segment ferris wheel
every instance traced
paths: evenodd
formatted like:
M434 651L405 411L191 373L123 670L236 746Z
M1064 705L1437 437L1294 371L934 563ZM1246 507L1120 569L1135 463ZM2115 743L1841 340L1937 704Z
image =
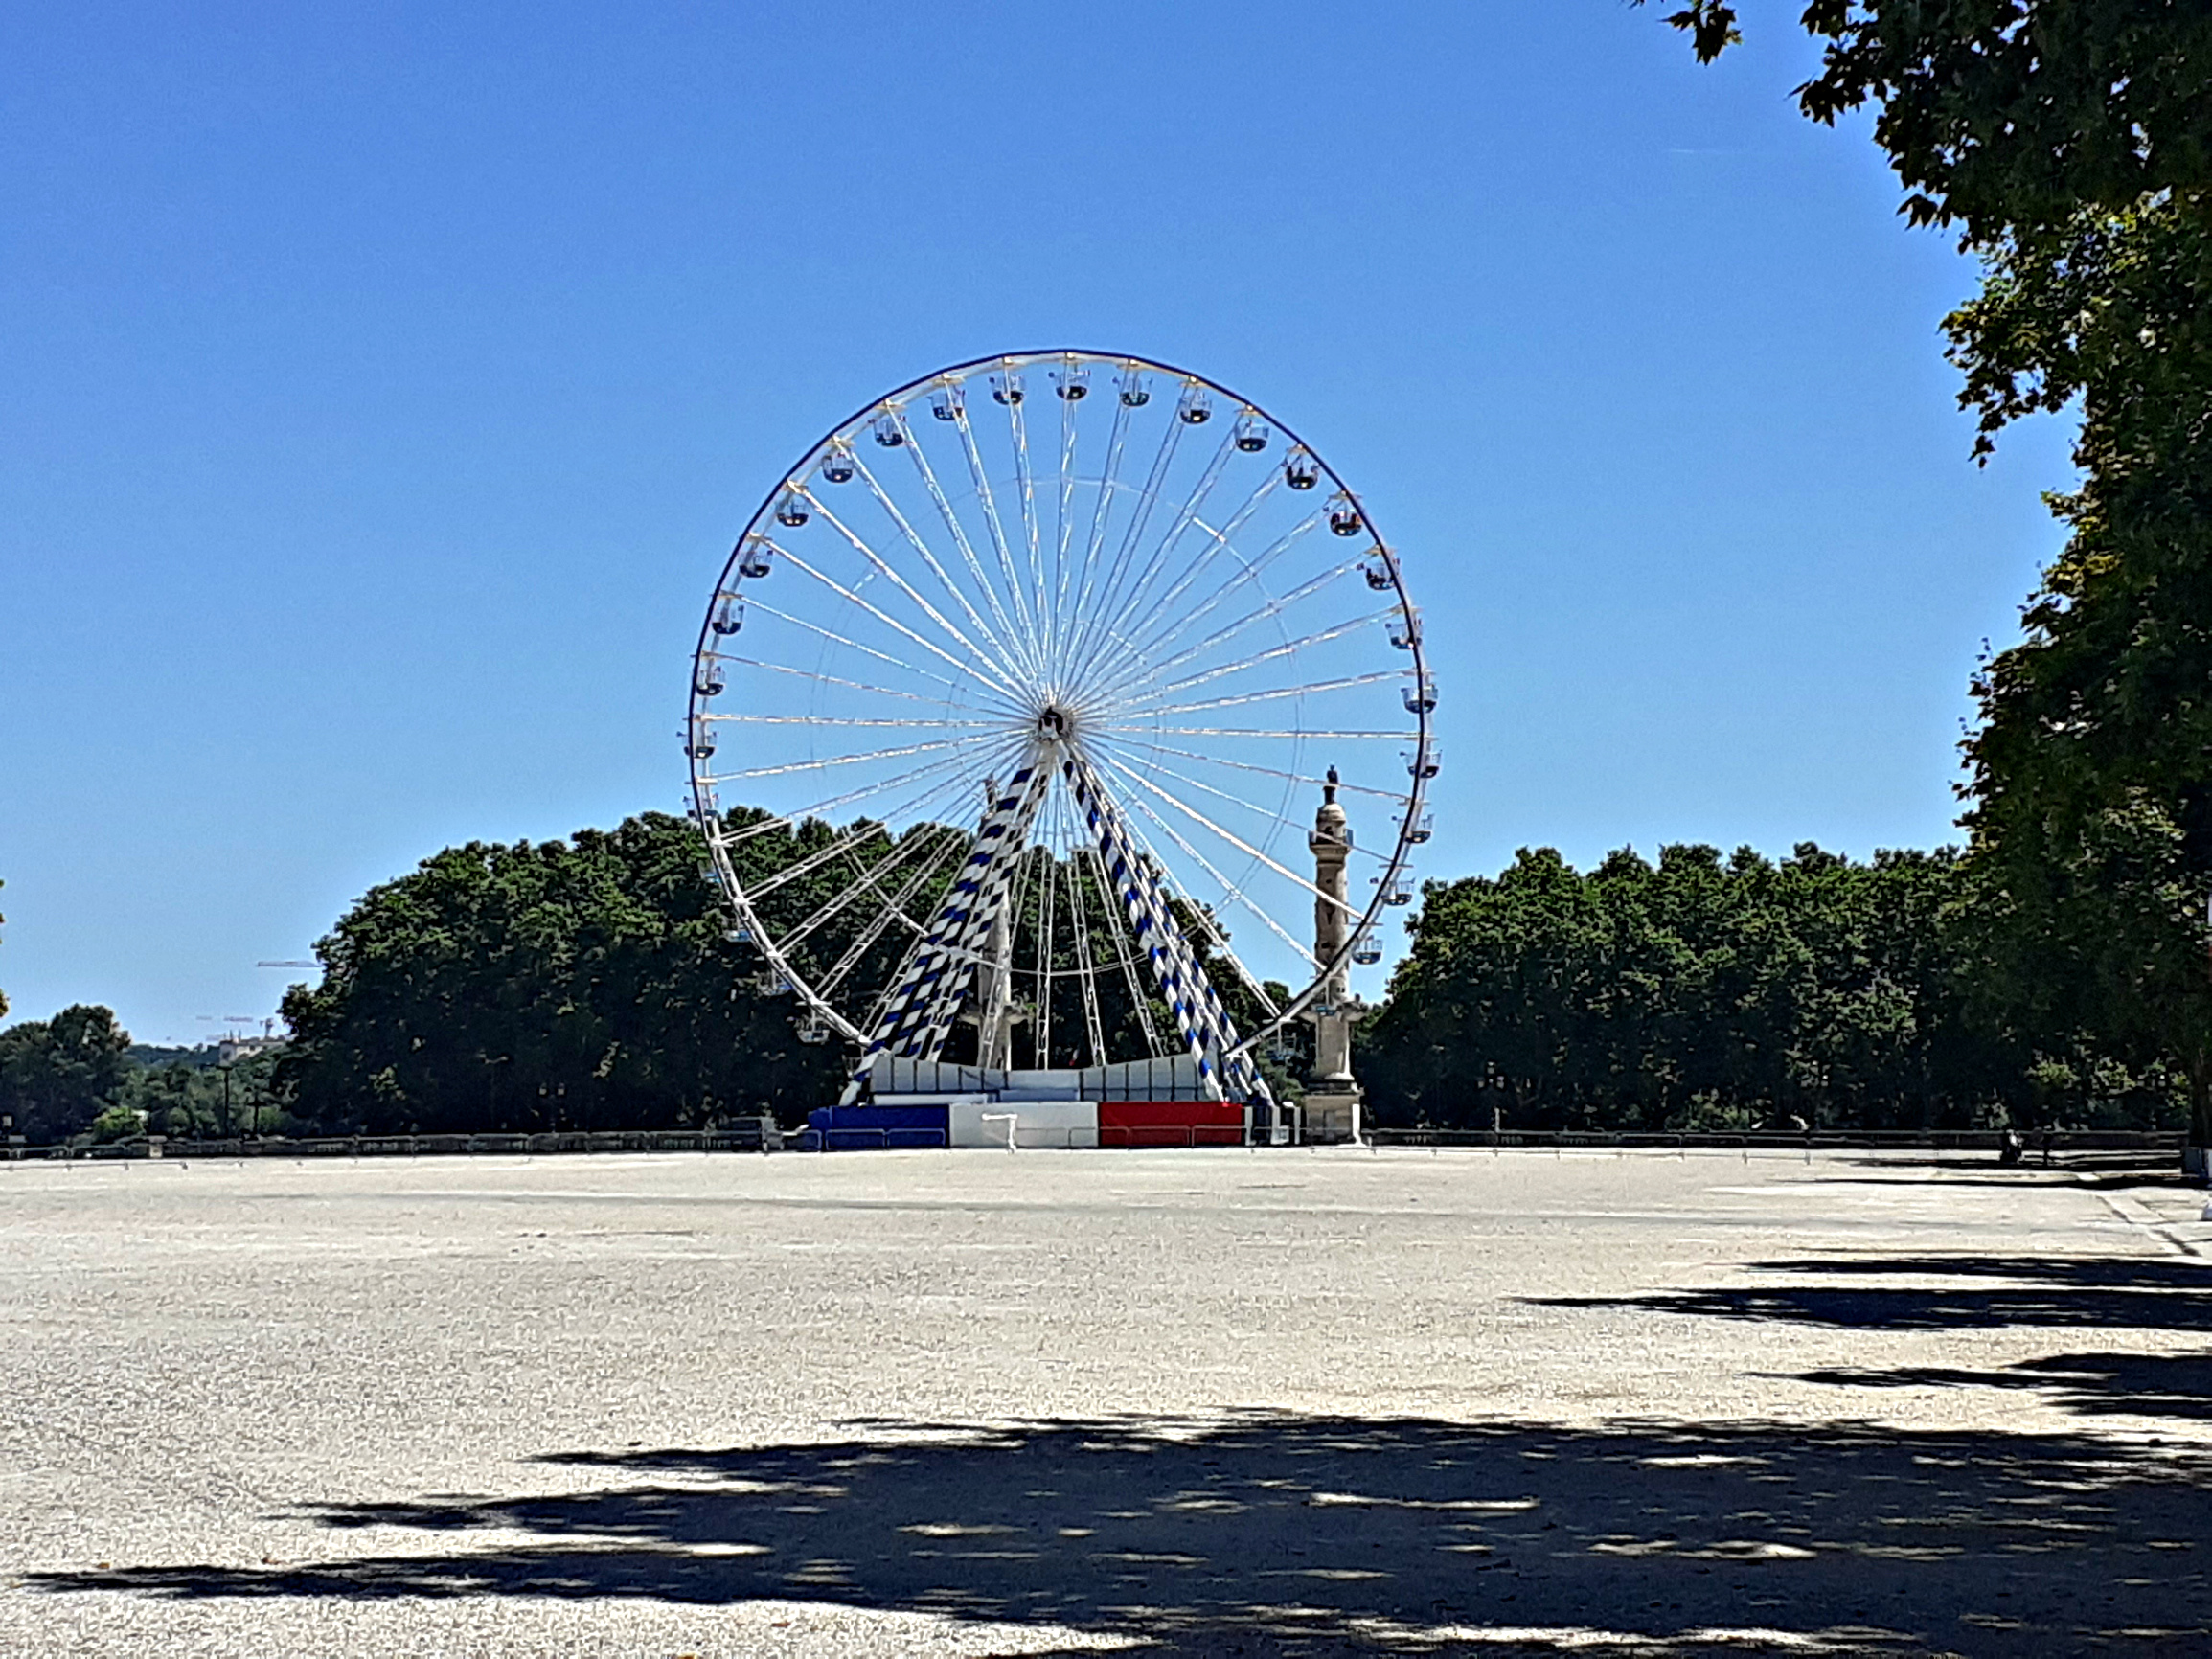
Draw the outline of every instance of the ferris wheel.
M759 991L792 995L803 1039L848 1044L862 1069L879 1056L1044 1070L1187 1055L1218 1099L1266 1098L1258 1061L1299 1017L1334 1012L1351 968L1380 961L1380 920L1411 898L1410 854L1430 833L1424 797L1440 757L1430 730L1435 693L1401 565L1346 483L1279 419L1204 376L1136 357L1062 350L985 358L929 374L875 400L823 437L770 489L727 557L699 633L685 736L696 816ZM1319 886L1308 839L1322 792L1341 804L1351 876Z

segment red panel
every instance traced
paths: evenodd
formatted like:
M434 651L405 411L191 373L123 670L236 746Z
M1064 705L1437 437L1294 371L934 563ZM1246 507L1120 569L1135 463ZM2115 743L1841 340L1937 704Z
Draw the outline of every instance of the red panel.
M1208 1101L1108 1101L1098 1102L1100 1127L1174 1126L1178 1128L1199 1125L1227 1126L1242 1130L1245 1110L1241 1103Z
M1244 1132L1244 1109L1241 1104L1209 1101L1103 1101L1098 1103L1101 1147L1142 1147L1241 1146Z
M1104 1148L1128 1147L1239 1146L1243 1142L1243 1127L1240 1125L1152 1125L1128 1127L1101 1126L1098 1143Z

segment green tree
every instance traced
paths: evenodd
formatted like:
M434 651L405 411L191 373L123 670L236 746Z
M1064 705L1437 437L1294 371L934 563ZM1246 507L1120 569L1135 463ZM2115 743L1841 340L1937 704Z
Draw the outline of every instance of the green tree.
M2196 192L2212 180L2212 11L2201 0L1810 0L1800 14L1801 27L1825 44L1820 73L1796 90L1806 116L1830 125L1843 111L1875 104L1874 141L1886 152L1907 192L1904 210L1915 223L1957 224L1970 245L1990 246L2007 238L2064 229L2084 208L2126 209L2159 192ZM1690 34L1699 59L1709 62L1740 38L1735 0L1689 0L1665 20Z
M1983 291L1946 321L1950 356L1967 376L1960 402L1980 415L1979 458L2005 425L2031 413L2079 409L2081 489L2050 499L2071 535L2025 609L2023 638L1984 666L1973 684L1982 722L1967 742L1970 856L1985 1011L2046 1055L2042 1077L2187 1076L2195 1140L2212 1144L2212 992L2203 908L2212 888L2212 8L2198 0L1813 0L1800 21L1826 44L1820 74L1797 91L1803 110L1818 121L1872 102L1875 138L1899 172L1914 222L1954 224L1987 267ZM1723 0L1693 0L1668 17L1708 60L1736 39L1737 9Z
M181 1057L148 1060L144 1050L132 1056L118 1098L120 1103L142 1115L147 1132L182 1138L212 1138L257 1128L285 1134L313 1131L317 1126L270 1105L276 1101L275 1073L282 1050L262 1050L226 1066L220 1063L214 1047L182 1052ZM177 1056L179 1051L150 1051L161 1056Z
M583 830L566 842L451 848L362 898L315 948L325 969L320 985L293 987L283 1006L295 1038L277 1063L278 1086L295 1112L333 1129L434 1132L675 1127L767 1109L792 1119L832 1090L841 1053L797 1041L792 998L761 993L759 959L727 938L718 898L701 874L704 843L687 821L646 813L610 831ZM804 825L741 843L755 874L786 867L829 839L828 826ZM805 884L793 882L778 899L806 903Z
M1380 1122L1454 1126L1658 1128L1806 1122L1850 1127L1963 1126L2036 1109L2031 1053L1975 1017L1975 977L1985 969L1965 902L1967 873L1956 852L1881 853L1867 866L1803 843L1779 863L1745 848L1726 858L1708 846L1666 847L1654 865L1624 849L1583 875L1550 850L1523 851L1501 875L1429 886L1384 1011L1362 1028L1361 1068ZM2051 1064L2079 1086L2043 1092L2078 1104L2092 1089L2119 1087L2098 1055L2071 1050ZM2135 1089L2126 1103L2139 1115L2155 1115L2159 1100Z
M34 1145L62 1143L82 1132L115 1102L124 1081L129 1039L107 1008L74 1004L46 1021L24 1021L0 1033L0 1112L12 1116L16 1132Z
M2091 1026L2137 1069L2169 1062L2190 1079L2200 1140L2212 1138L2212 1000L2202 907L2212 889L2212 220L2196 202L2168 199L2118 214L2083 213L2060 240L2010 243L1995 261L1989 284L1949 323L1985 438L2029 412L2079 407L2081 489L2051 500L2072 534L2024 612L2024 639L1987 664L1973 684L1983 721L1969 740L1971 829L1992 922L1990 951L2008 966L2017 1019L2033 1027L2063 1019Z

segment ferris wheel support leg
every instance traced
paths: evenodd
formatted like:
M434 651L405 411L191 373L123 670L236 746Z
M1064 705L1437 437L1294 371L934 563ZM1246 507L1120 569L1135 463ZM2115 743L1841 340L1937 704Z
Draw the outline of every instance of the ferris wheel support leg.
M1272 1131L1276 1103L1247 1053L1238 1049L1235 1026L1183 932L1149 864L1137 855L1115 805L1085 762L1071 757L1062 768L1140 944L1144 949L1187 1049L1198 1066L1201 1087L1216 1100L1239 1100L1246 1104L1246 1139Z
M969 854L928 934L916 945L880 1005L858 1064L842 1094L840 1103L852 1104L878 1054L907 1058L936 1059L975 971L1051 776L1043 755L1035 748L1002 789L994 791Z

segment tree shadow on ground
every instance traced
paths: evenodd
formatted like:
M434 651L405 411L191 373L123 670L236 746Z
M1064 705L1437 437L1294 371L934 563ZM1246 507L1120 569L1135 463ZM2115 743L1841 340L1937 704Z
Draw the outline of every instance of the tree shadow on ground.
M787 1599L1122 1636L1166 1653L1575 1653L1608 1658L1716 1652L2026 1654L2202 1652L2212 1610L2201 1553L2209 1479L2192 1459L2080 1435L1900 1434L1869 1425L1622 1423L1595 1429L1250 1413L1220 1419L1060 1420L973 1427L856 1420L825 1443L553 1454L536 1471L567 1490L309 1508L331 1534L325 1560L261 1570L193 1564L26 1576L26 1589L195 1598L653 1598L700 1605Z
M1660 1291L1624 1297L1530 1298L1543 1307L1630 1307L1653 1311L1881 1330L1938 1330L2018 1326L2212 1331L2212 1263L2171 1258L1986 1258L1961 1257L1846 1257L1755 1263L1751 1272L1845 1279L1846 1284L1723 1286ZM1863 1281L1881 1276L1957 1279L1970 1283L1950 1285L1868 1285Z
M1873 1170L1943 1170L1973 1174L1990 1183L2036 1176L2048 1180L2068 1180L2086 1175L2097 1177L2095 1185L2145 1185L2184 1189L2202 1185L2181 1170L2175 1152L2055 1149L2047 1156L2031 1139L2019 1162L2004 1165L1993 1151L1976 1149L1905 1155L1890 1152L1861 1158L1822 1147L1816 1153L1821 1164Z
M1996 1388L2034 1392L2046 1403L2081 1415L2127 1415L2212 1421L2212 1353L2162 1355L2099 1352L2044 1356L2007 1367L1982 1370L1946 1367L1833 1368L1791 1374L1796 1380L1861 1388Z

